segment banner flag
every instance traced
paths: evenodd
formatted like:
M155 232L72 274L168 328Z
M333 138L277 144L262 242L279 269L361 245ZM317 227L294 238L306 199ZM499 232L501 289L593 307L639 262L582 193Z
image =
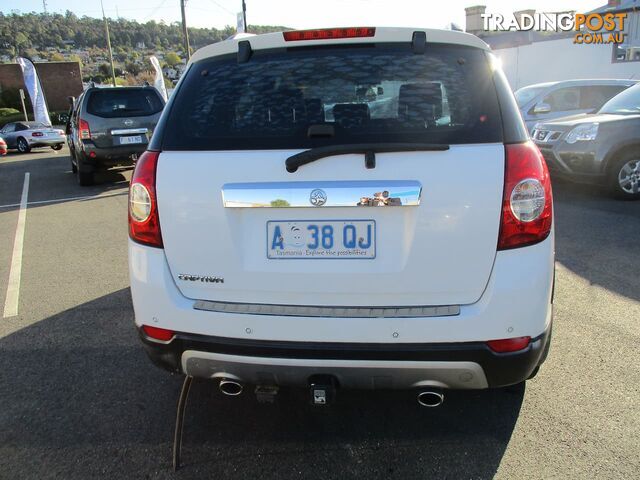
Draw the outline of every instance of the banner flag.
M160 64L156 56L150 56L150 60L155 70L156 74L154 82L155 87L160 93L166 102L168 99L168 97L163 74Z
M30 60L22 57L18 57L17 62L21 67L23 74L24 82L32 104L34 113L34 120L50 126L51 122L43 90L34 65Z

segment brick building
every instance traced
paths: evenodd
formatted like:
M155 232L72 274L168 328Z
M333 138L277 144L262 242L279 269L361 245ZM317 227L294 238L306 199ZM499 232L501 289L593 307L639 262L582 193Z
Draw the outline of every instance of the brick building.
M82 79L79 62L52 62L34 63L44 91L49 111L65 111L69 109L68 96L77 96L83 92ZM29 96L23 81L22 72L18 64L0 64L0 90L18 89L23 88L26 96ZM28 110L32 110L28 104ZM14 107L20 109L20 105Z

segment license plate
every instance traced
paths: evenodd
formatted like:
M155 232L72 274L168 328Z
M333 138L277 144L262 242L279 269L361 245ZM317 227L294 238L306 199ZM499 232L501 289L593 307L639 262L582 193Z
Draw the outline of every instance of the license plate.
M140 136L121 136L123 137L119 137L119 140L121 145L128 144L135 144L142 143L142 137Z
M325 220L321 221L301 220L297 221L267 221L267 259L374 259L376 255L376 224L374 220Z

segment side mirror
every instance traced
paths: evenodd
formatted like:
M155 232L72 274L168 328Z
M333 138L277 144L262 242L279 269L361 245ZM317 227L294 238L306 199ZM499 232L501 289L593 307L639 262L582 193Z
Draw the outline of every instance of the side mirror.
M379 86L377 88L377 95L382 95L384 94L384 90L383 87Z
M543 114L551 112L551 107L549 104L541 102L535 105L533 113L536 114Z

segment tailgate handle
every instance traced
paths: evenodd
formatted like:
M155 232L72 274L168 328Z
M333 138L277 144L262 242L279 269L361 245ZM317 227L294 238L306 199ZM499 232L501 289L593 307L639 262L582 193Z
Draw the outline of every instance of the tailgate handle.
M341 181L297 182L230 183L223 185L222 190L224 208L286 208L351 207L414 207L420 204L422 189L421 182L413 180L377 180L375 181Z
M141 134L145 134L149 131L148 130L147 128L136 128L132 129L117 129L111 130L111 134L114 135L124 135Z

